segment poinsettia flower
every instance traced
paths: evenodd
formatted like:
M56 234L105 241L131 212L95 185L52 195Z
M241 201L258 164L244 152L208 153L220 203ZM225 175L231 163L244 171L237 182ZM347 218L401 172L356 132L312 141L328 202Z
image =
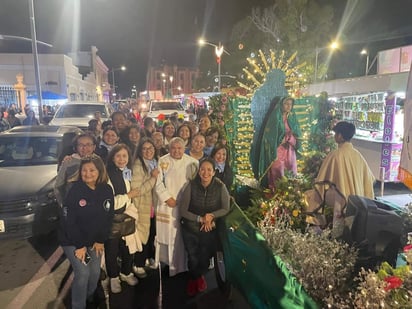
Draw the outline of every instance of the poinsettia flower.
M403 282L402 279L396 276L390 276L385 278L384 279L384 280L387 284L385 288L385 291L387 291L398 288L401 286L402 286Z
M411 244L404 246L403 250L405 253L409 251L410 250L412 250L412 244Z

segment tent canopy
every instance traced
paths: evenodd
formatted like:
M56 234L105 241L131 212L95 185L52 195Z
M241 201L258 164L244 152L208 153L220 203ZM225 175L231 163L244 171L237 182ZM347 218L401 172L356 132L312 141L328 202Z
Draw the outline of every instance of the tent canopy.
M50 91L42 91L42 99L45 100L62 100L67 99L67 96L58 94ZM37 94L29 96L28 97L27 99L32 100L38 99L37 96Z

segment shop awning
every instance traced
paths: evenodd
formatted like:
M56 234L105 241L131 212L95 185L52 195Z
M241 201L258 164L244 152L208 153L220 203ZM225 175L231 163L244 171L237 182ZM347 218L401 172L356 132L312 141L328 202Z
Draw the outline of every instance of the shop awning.
M67 96L59 94L49 91L42 91L42 99L45 100L62 100L67 99ZM32 95L27 98L29 100L33 100L37 99L37 94L33 95Z

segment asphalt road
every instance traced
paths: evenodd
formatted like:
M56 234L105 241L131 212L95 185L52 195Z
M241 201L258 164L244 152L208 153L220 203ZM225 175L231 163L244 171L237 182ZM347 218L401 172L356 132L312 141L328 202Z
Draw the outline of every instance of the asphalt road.
M51 309L70 308L70 288L72 280L71 266L58 245L56 232L45 236L23 240L0 240L0 307L8 309L27 308ZM234 288L230 299L223 295L217 287L214 270L209 271L206 277L208 289L195 297L191 298L186 295L186 283L188 278L186 272L170 278L164 270L162 274L162 293L159 294L160 280L159 271L147 268L148 278L140 279L138 286L132 287L122 282L122 292L118 294L109 294L108 302L109 306L104 306L104 294L101 289L97 294L100 298L101 304L99 308L125 309L146 308L212 308L216 309L223 308L251 308Z

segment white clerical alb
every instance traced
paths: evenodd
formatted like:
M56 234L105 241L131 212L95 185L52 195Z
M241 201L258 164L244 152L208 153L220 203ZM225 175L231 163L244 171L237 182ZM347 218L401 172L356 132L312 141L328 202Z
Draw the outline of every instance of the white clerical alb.
M178 201L178 196L182 188L191 180L195 177L198 169L198 161L185 153L181 159L174 159L168 154L159 159L159 168L160 172L157 181L155 190L158 197L158 202L157 206L156 219L157 246L159 247L156 258L159 261L169 265L169 272L170 276L187 271L187 265L185 251L180 229L180 213L178 204L174 207L170 207L165 203L170 197Z

